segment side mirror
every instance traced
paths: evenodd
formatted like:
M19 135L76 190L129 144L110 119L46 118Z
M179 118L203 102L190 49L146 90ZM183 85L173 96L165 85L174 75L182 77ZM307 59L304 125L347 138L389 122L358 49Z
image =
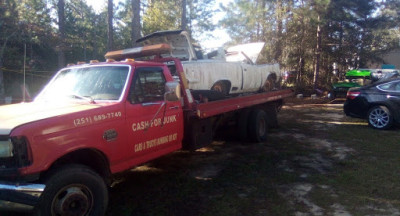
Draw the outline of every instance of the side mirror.
M178 82L174 81L170 81L165 84L165 89L164 100L167 101L176 101L180 100L181 96L180 85Z

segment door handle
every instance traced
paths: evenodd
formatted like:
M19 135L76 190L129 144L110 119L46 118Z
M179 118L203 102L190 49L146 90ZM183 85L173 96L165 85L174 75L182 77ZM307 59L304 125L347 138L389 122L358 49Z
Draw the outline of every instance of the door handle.
M399 99L400 97L398 96L387 95L388 100L389 99L394 98L395 99Z
M178 106L173 106L169 107L170 110L174 109L178 109L180 107Z
M162 103L152 102L148 102L146 103L142 103L142 106L148 106L159 105Z

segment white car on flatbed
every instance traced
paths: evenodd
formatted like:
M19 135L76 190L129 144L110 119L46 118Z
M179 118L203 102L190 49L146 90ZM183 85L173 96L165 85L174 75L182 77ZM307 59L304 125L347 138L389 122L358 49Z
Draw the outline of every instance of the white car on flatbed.
M261 51L264 46L263 42L238 45L227 49L226 51L221 48L207 54L203 54L200 47L193 45L187 32L179 30L175 31L169 31L155 32L136 41L144 45L142 47L110 52L106 54L106 58L120 60L126 58L135 58L152 55L158 55L163 58L171 57L178 58L182 61L183 68L188 81L188 85L191 90L215 90L225 95L264 91L270 91L279 88L281 75L279 67L279 64L263 64L259 65L255 64ZM169 65L172 75L175 69L173 65Z

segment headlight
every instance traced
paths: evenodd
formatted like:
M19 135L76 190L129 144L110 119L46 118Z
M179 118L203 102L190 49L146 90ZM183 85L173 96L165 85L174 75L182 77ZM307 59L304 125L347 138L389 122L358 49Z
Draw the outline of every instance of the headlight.
M14 156L13 155L13 146L11 140L6 140L8 141L0 141L0 158L5 158Z

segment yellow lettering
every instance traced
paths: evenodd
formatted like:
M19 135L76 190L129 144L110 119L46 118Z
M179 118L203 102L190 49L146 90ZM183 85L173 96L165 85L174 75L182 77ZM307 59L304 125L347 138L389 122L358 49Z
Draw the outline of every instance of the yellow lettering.
M132 130L134 131L138 130L136 128L136 123L133 123L132 126Z

